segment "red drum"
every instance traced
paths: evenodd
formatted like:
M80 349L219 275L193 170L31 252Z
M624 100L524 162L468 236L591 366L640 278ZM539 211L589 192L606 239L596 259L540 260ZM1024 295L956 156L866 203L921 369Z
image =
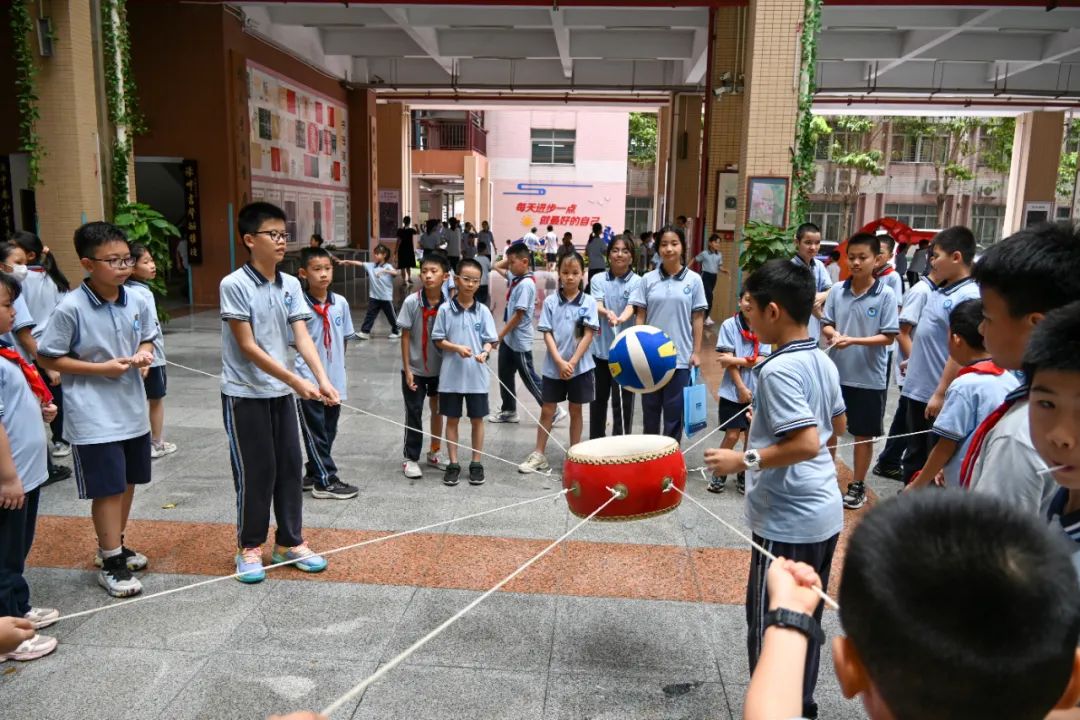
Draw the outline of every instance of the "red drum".
M608 521L644 519L669 512L679 505L682 495L670 486L685 490L687 474L684 458L678 443L669 437L656 435L626 435L589 440L573 445L568 452L563 471L563 487L570 490L566 495L570 511L580 517L587 517L611 497L610 488L618 492L620 497L605 508L593 519Z

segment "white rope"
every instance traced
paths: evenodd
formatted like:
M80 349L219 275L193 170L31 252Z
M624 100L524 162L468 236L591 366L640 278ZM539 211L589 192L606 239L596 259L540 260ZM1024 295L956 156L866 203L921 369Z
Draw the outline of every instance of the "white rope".
M322 711L321 715L329 717L346 703L361 694L364 690L467 614L485 600L550 552L620 496L615 490L607 488L613 495L595 510L569 530L492 587L438 626L343 695Z
M778 560L778 558L740 530L719 516L699 501L673 484L670 487L692 502L758 551L774 562ZM825 593L823 589L814 585L811 589L830 607L835 610L839 610L838 603Z
M528 409L499 377L496 371L493 371L485 362L484 367L488 369L490 375L495 378L502 387L510 396L514 398L516 406L520 409L523 409L527 415L536 422L537 426L545 432L550 440L560 447L564 453L568 452L566 447L555 437L549 429L544 427L540 419L531 413ZM558 412L558 406L556 403L556 415ZM554 416L553 418L553 426L554 424Z
M876 443L885 440L897 438L903 438L920 435L932 432L931 429L893 435L877 436L864 440L834 445L831 449L836 449L868 443Z
M684 455L702 443L707 439L720 430L724 428L731 422L746 413L749 408L745 408L742 410L737 412L715 428L682 451Z
M564 489L557 492L456 518L435 523L421 527L366 540L319 553L323 557L425 531L446 525L487 515L497 512L565 495L570 490ZM231 579L235 579L246 573L234 573L147 595L142 595L120 602L62 616L45 624L67 620L121 607L135 603L186 591ZM295 564L304 558L298 558L293 560L263 566L264 571Z
M1035 474L1039 475L1043 475L1058 471L1066 468L1070 466L1064 465L1060 465L1058 466L1050 467L1040 471Z

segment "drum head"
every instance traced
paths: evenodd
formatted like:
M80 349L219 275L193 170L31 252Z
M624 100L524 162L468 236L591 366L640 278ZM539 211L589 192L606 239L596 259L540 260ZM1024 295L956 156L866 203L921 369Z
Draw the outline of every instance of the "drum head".
M568 459L591 464L605 463L632 462L644 456L653 456L667 454L677 449L679 445L670 437L658 435L624 435L618 436L598 438L581 442L571 447L568 452Z

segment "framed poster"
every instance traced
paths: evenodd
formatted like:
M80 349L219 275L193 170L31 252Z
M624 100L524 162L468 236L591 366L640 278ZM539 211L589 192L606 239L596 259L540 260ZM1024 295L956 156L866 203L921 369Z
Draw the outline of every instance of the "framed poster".
M747 221L756 221L768 223L782 228L786 227L787 221L788 189L790 179L786 177L748 177L747 208Z

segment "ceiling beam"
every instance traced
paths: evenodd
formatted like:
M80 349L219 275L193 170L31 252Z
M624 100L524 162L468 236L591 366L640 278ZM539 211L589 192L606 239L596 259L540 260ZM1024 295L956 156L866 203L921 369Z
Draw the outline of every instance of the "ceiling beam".
M684 76L683 78L684 84L693 85L700 83L705 74L708 55L708 38L709 34L706 28L699 28L694 30L694 36L690 58L683 61Z
M551 24L558 50L564 78L571 79L573 74L573 61L570 55L570 39L569 32L564 23L564 12L556 8L550 10Z
M966 30L977 26L1001 11L1001 8L992 8L969 17L966 21L957 24L957 26L926 39L920 34L911 33L910 37L919 37L918 41L911 43L910 48L905 41L901 57L884 64L878 66L869 79L872 82L885 73L901 65L909 60L914 59L931 49L953 38Z
M436 63L449 75L453 76L453 59L443 57L439 51L437 34L434 28L428 27L416 27L412 25L405 10L399 7L384 7L383 11L398 24L401 29Z
M1072 29L1067 32L1058 34L1048 38L1045 43L1041 59L1031 62L1011 64L1005 63L998 63L995 74L996 78L1002 81L1008 78L1044 65L1062 61L1070 55L1080 54L1080 30Z

